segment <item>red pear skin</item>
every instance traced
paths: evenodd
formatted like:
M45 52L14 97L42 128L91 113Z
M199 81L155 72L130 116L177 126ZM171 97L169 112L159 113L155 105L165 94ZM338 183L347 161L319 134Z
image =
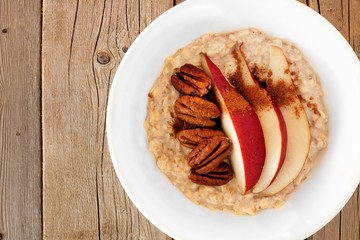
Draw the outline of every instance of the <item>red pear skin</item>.
M282 142L282 146L283 146L281 150L280 161L276 172L275 175L272 180L271 183L273 182L280 170L284 162L286 156L287 140L287 130L285 121L283 116L278 105L274 102L273 101L273 105L272 105L278 117L279 121L279 125L281 134Z
M245 55L242 50L243 44L242 44L232 52L233 58L236 60L237 66L236 70L229 79L231 84L235 87L238 92L243 95L253 108L259 118L264 134L266 153L265 161L262 173L259 180L253 189L253 193L259 193L268 187L277 175L285 159L287 143L287 131L285 122L281 112L278 106L266 89L262 88L255 79L248 66L245 59Z
M204 70L213 80L213 87L222 112L222 127L232 141L234 148L230 157L233 168L243 194L249 190L257 183L263 168L265 157L265 143L262 128L259 119L257 115L250 105L238 91L230 85L219 69L206 54L202 54L202 61Z

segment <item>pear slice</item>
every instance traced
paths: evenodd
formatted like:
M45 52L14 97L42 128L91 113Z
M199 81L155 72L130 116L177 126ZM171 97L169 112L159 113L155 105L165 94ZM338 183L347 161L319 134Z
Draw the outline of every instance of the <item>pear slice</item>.
M301 171L308 154L310 146L310 130L307 117L303 107L298 97L290 75L288 62L281 48L275 46L271 46L269 68L272 73L272 79L267 81L267 90L274 98L278 104L285 121L287 129L287 141L286 156L282 167L277 176L268 188L261 193L263 195L272 195L277 193L283 189L293 181Z
M230 83L243 95L246 100L248 100L258 116L263 130L265 142L266 153L265 162L260 178L253 189L253 193L259 193L269 186L274 179L281 168L285 158L287 143L287 133L284 119L278 106L267 91L259 85L250 71L245 59L241 44L239 48L233 51L233 56L237 63L237 71L230 79Z
M257 183L264 165L265 155L265 145L263 133L259 119L255 112L250 105L236 89L232 87L223 75L220 70L210 59L206 54L202 54L202 66L206 73L212 78L213 82L212 86L215 92L216 97L221 109L221 114L222 126L225 132L232 142L233 146L233 150L230 156L231 163L235 173L242 195L250 189Z

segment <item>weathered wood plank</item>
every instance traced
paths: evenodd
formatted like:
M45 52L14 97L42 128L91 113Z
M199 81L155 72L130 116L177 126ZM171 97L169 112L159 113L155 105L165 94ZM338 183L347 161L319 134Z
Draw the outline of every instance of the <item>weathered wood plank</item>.
M174 6L181 3L182 2L184 2L184 0L174 0Z
M93 77L92 67L93 51L96 41L97 32L101 23L101 16L103 5L100 1L86 3L81 1L55 1L45 0L43 7L43 54L42 58L43 92L42 104L43 120L43 171L44 187L43 191L44 201L44 239L97 239L99 235L98 225L99 221L98 210L99 205L97 191L97 167L101 150L98 135L99 130L97 111L92 110L98 106L97 95L93 93L96 83Z
M297 0L307 5L319 13L334 25L343 35L349 41L349 4L348 0Z
M165 1L107 0L86 2L78 1L59 2L44 0L43 66L43 91L44 183L44 238L49 239L57 238L80 239L167 239L166 235L159 231L140 214L127 197L120 185L114 172L107 147L105 131L105 116L110 85L117 67L128 47L143 28L164 11L172 6L172 1ZM53 187L57 186L56 192Z
M131 43L139 33L139 1L106 1L102 15L103 21L98 32L98 41L93 50L93 55L97 58L93 60L94 75L94 79L97 89L95 94L100 94L98 104L101 111L99 114L99 123L104 130L105 124L105 111L107 103L107 97L109 88L118 64L121 60ZM105 132L101 130L99 138L104 143L101 149L102 155L100 158L101 163L97 169L98 173L98 185L100 224L100 234L102 239L135 239L148 234L140 231L141 220L139 222L139 214L137 210L131 203L118 181L112 165L107 146L107 142Z
M358 186L357 190L341 212L341 226L340 239L344 240L348 239L355 240L360 240L360 228L359 230L360 222L360 210L359 206L360 202L359 196L360 194L359 187Z
M173 6L173 1L169 0L140 0L140 29L141 31L148 25L158 16Z
M41 66L40 58L41 48L41 0L28 1L22 0L1 0L0 5L0 239L41 239L42 233L42 221L41 213L42 209L41 194L41 124L40 100L41 92L40 88Z
M42 207L41 198L41 156L40 83L41 23L41 0L30 1L18 0L12 1L11 0L0 1L0 239L40 239L42 234L41 211Z
M357 54L357 55L360 59L360 13L359 15L360 9L360 1L358 0L349 0L349 20L350 18L349 26L350 38L349 36L350 43Z
M318 2L318 7L319 13L333 24L348 41L349 39L349 5L348 0L317 0Z
M319 0L306 0L306 4L311 8L319 13L320 13L319 4Z

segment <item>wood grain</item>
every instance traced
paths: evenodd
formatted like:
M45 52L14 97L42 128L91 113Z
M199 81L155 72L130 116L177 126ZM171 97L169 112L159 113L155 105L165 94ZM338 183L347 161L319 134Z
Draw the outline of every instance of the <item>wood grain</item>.
M360 57L360 8L360 1L358 0L349 0L349 41L357 55L359 59Z
M308 0L298 0L298 2L300 2L306 5L307 5Z
M360 240L360 228L359 230L360 224L360 190L359 192L360 187L358 187L356 191L341 212L340 233L340 239L344 240L348 239L355 240Z
M107 147L105 128L105 117L109 88L117 66L132 42L143 28L164 11L173 6L173 1L137 1L133 0L121 1L72 1L60 2L44 0L43 48L43 114L44 174L44 239L167 239L167 236L158 230L141 215L128 198L121 187L114 172Z
M40 91L41 64L40 59L41 33L41 1L12 0L14 1L0 1L0 239L40 239L42 234L42 225L41 214L42 210L41 195L41 156Z
M93 7L93 11L87 9L83 10L84 4L80 1L44 1L43 10L43 22L42 73L43 79L42 83L43 91L42 105L43 123L43 175L44 183L43 187L44 205L44 239L58 239L62 238L69 239L96 239L99 235L98 225L99 221L98 210L97 179L97 158L100 151L97 135L98 127L96 113L91 110L96 104L96 94L90 94L95 83L91 73L93 52L89 48L94 47L96 40L96 29L100 24L101 4L97 5L93 3L88 5Z

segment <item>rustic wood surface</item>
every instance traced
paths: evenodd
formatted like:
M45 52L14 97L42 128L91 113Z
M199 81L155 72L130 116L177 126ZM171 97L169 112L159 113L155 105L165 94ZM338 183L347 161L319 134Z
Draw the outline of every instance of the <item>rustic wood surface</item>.
M108 92L116 69L128 48L141 31L153 20L163 12L183 1L177 0L68 0L63 1L43 0L0 0L0 240L9 239L138 239L170 240L170 238L158 230L141 215L128 198L119 183L114 172L107 147L105 128L105 120ZM301 0L329 20L343 35L349 42L355 51L360 57L360 0ZM343 210L326 226L308 239L315 240L359 240L360 193L359 187Z
M14 0L8 1L0 0L0 239L40 239L42 234L42 219L41 160L41 104L40 100L41 92L41 1Z

